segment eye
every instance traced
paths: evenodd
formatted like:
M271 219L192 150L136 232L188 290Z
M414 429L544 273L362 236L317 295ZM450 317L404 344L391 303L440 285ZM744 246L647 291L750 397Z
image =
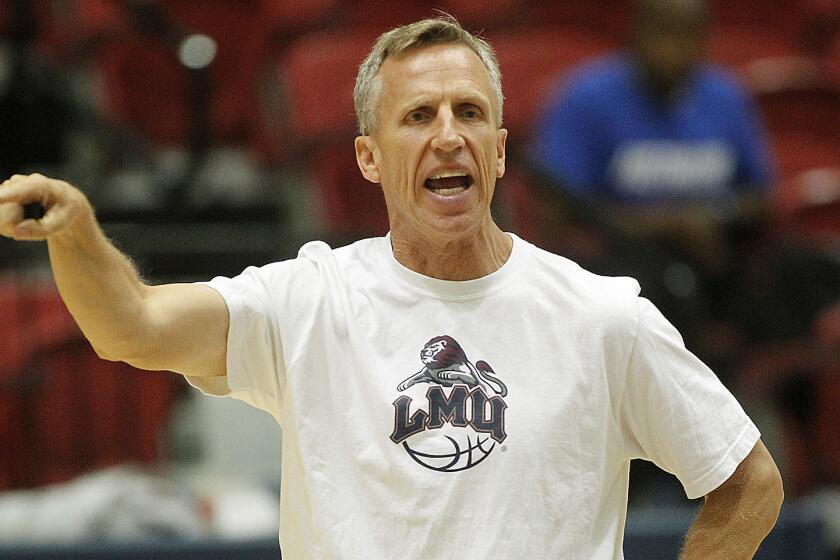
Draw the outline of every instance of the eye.
M406 121L414 123L419 123L428 120L429 116L428 112L421 109L412 111L406 116Z
M462 117L468 120L479 120L482 118L483 114L479 108L472 105L467 105L462 109L461 113Z

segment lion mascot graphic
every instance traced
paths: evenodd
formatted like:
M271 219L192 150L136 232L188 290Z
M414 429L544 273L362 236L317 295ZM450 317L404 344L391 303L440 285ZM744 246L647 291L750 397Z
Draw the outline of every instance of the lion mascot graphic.
M502 381L498 379L490 365L483 361L478 361L474 365L468 360L464 351L456 340L447 335L433 337L423 347L420 356L424 366L420 371L410 376L398 385L398 390L403 391L418 383L435 383L448 387L460 383L485 389L489 386L495 393L503 397L507 395L507 387Z

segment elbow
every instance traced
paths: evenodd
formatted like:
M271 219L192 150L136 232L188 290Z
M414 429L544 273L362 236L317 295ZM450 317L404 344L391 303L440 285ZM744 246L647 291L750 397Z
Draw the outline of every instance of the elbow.
M778 470L774 464L774 470L775 474L772 483L772 508L775 513L773 520L774 526L784 501L784 491L783 480Z
M765 524L766 532L769 533L773 528L777 522L784 499L784 492L783 481L780 473L774 462L770 461L764 470L756 489L758 494L762 496L760 515Z
M123 362L142 369L149 369L142 366L143 358L147 353L130 340L122 341L110 341L106 343L97 343L91 342L92 347L97 356L101 359L113 362Z
M111 346L106 345L104 346L91 342L91 346L96 354L100 359L113 362L126 361L120 352Z

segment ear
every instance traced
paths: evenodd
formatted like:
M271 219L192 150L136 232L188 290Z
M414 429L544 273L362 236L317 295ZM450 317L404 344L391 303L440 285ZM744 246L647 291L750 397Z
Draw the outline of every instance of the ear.
M506 150L506 142L508 131L503 128L498 130L497 143L497 163L496 178L502 178L505 172Z
M375 142L371 136L360 136L355 138L355 150L357 163L364 178L373 183L380 183L380 175L374 154L375 148Z

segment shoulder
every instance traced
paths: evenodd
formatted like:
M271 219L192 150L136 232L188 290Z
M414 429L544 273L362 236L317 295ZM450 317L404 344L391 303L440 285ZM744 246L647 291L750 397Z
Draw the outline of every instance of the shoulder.
M592 103L624 90L629 82L631 72L628 61L624 53L611 53L585 62L569 70L562 78L555 91L555 98L562 97L572 101Z
M626 54L621 51L604 55L585 62L572 69L569 73L568 81L570 85L580 88L592 88L600 86L609 86L623 83L631 73L630 62Z
M332 269L355 270L360 268L374 268L376 264L375 260L379 257L382 251L383 243L387 243L387 238L366 238L344 246L334 248L322 241L312 241L302 246L298 253L297 260L320 269Z
M714 64L704 64L699 67L695 84L695 88L706 96L710 96L722 100L738 103L742 103L749 99L749 95L745 86L737 75L722 67Z
M305 244L299 249L297 257L267 264L259 267L253 266L247 268L233 279L214 279L214 283L225 280L238 286L264 290L268 293L275 294L279 292L295 294L316 292L318 287L343 281L346 277L361 274L372 274L376 266L374 256L381 239L366 239L344 247L334 248L322 241L312 241Z
M536 281L552 293L552 297L557 298L566 306L579 314L587 324L599 324L609 328L617 328L634 332L638 314L638 302L641 287L635 278L603 276L589 271L569 259L535 247L533 253L533 265L529 273L537 277Z

